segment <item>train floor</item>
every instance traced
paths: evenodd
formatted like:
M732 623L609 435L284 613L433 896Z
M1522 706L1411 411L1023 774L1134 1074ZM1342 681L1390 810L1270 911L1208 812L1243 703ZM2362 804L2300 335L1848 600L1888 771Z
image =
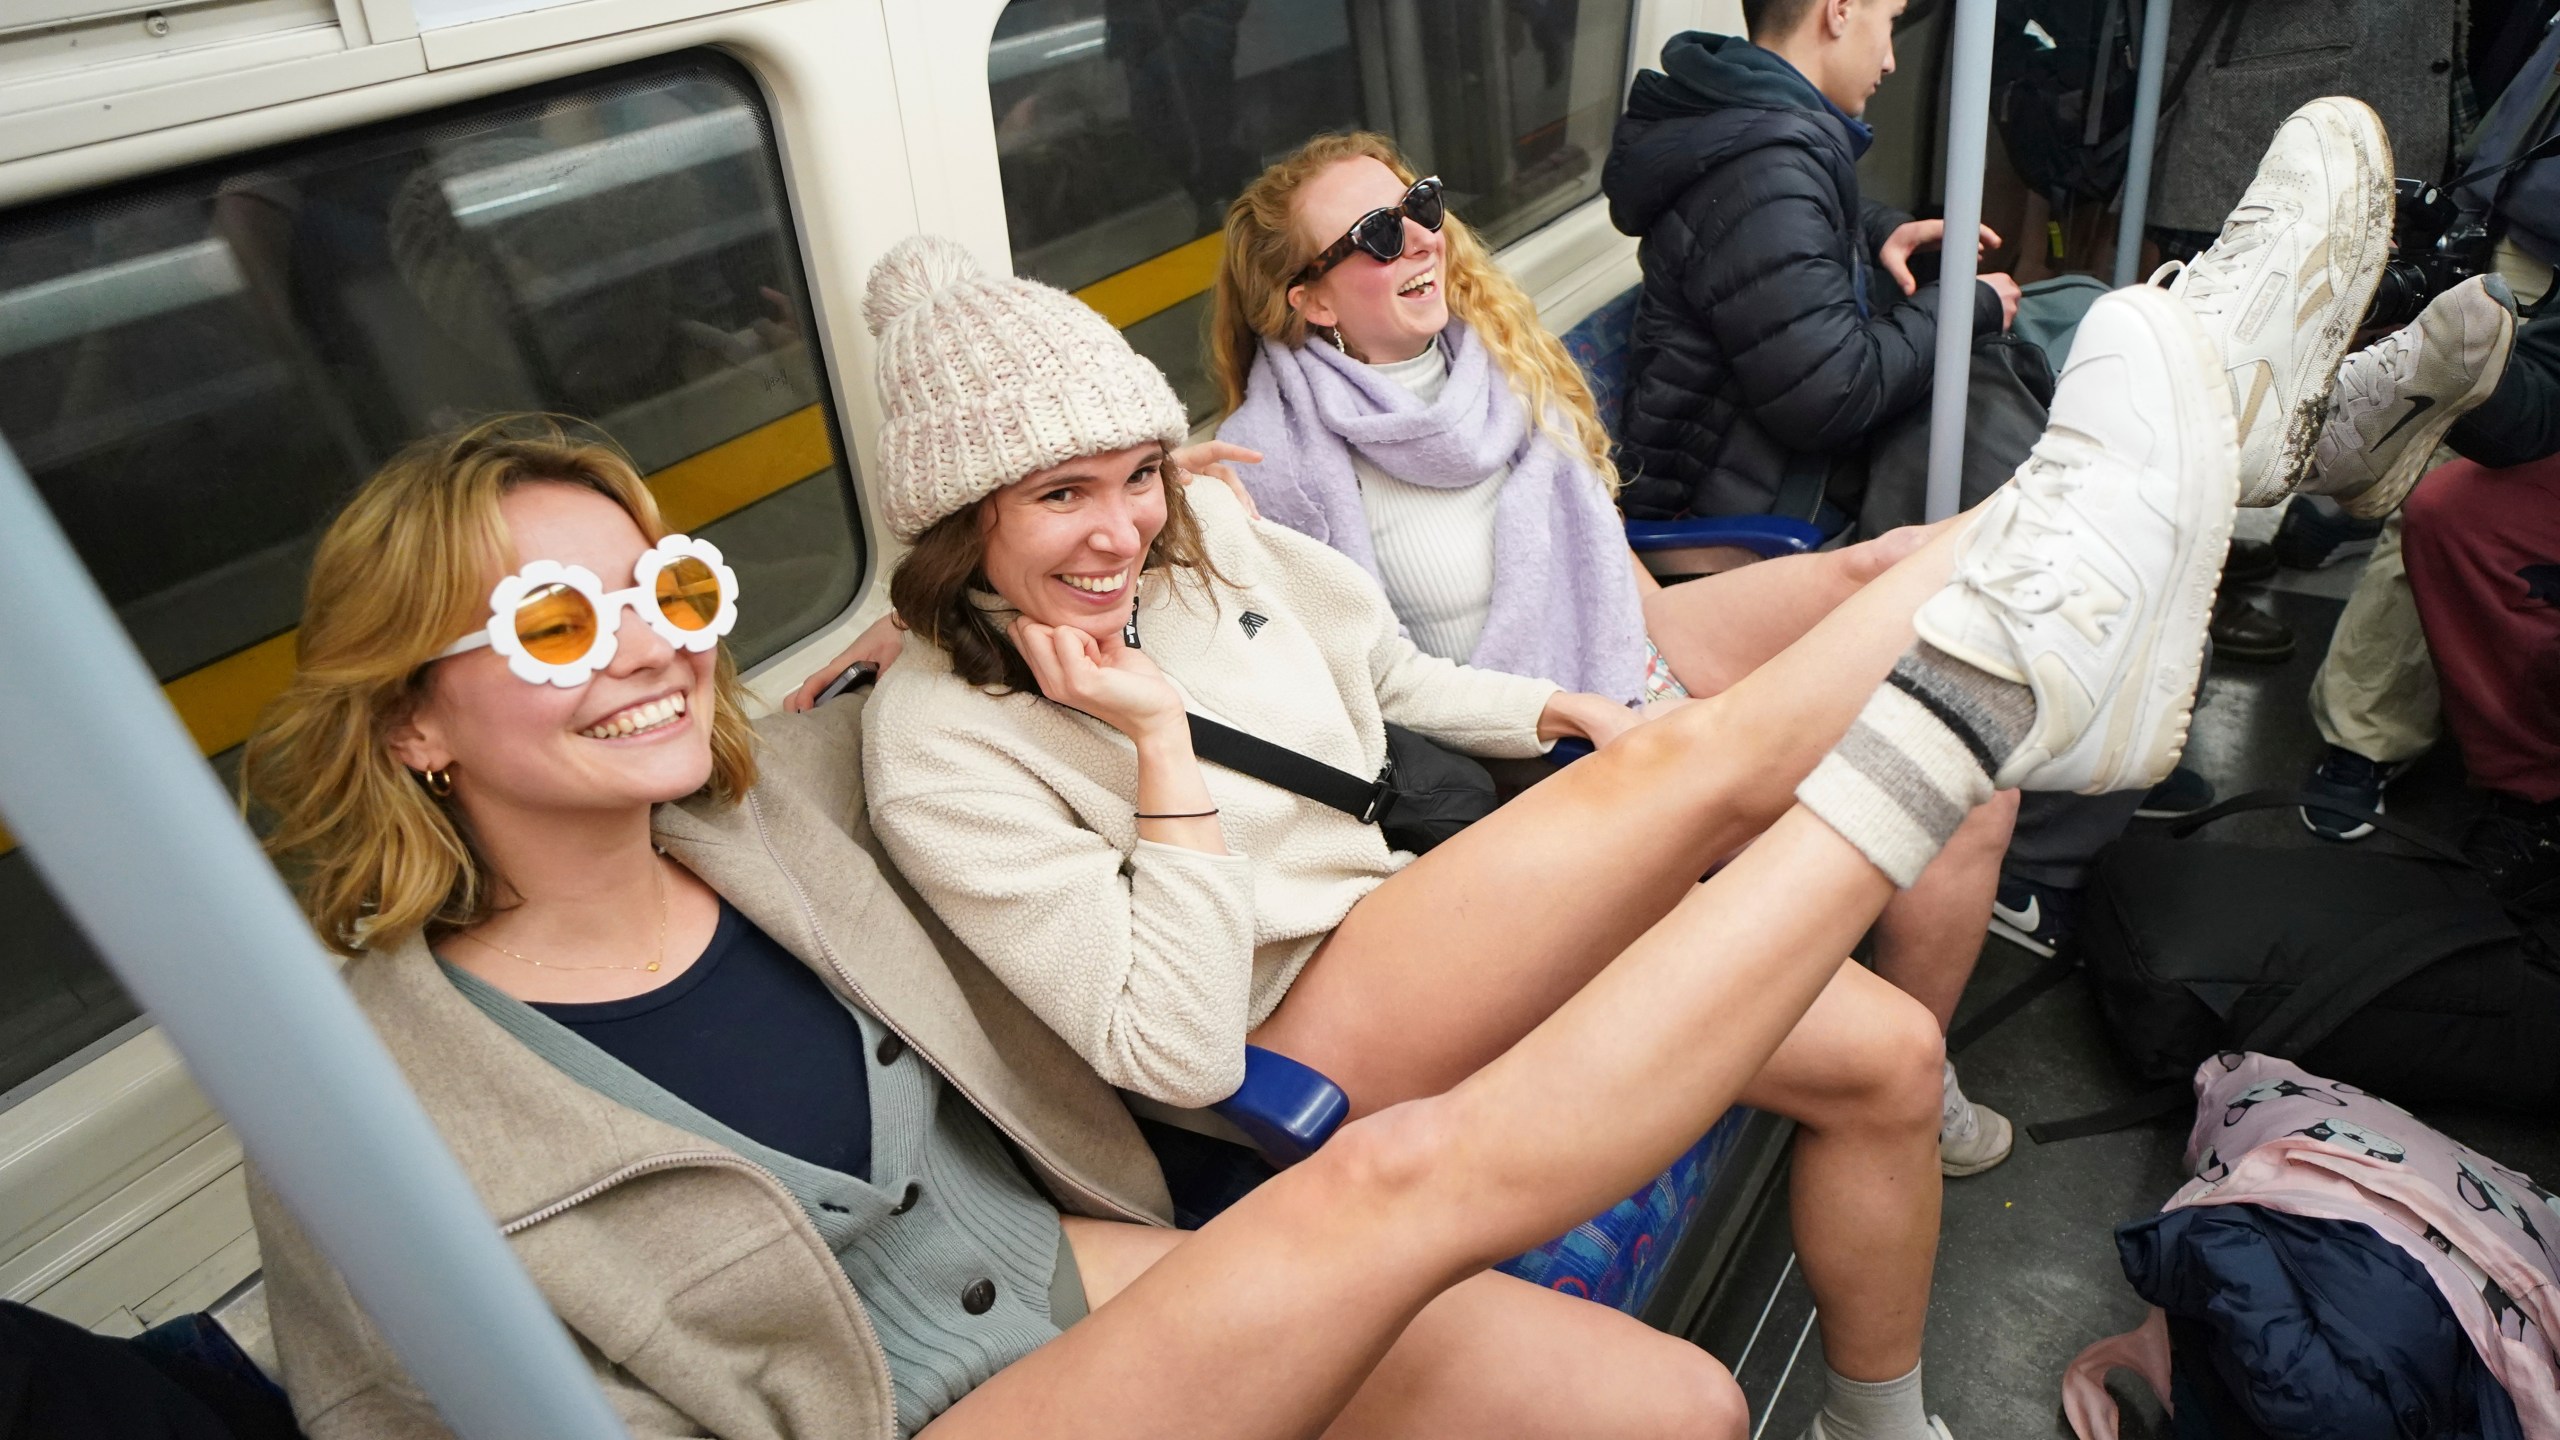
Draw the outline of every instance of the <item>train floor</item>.
M1968 1094L2020 1122L2016 1151L2006 1163L1982 1175L1948 1182L1924 1365L1929 1402L1961 1440L2014 1440L2069 1435L2060 1413L2060 1380L2066 1364L2087 1343L2139 1324L2146 1310L2120 1273L2111 1233L2116 1224L2151 1213L2187 1178L2181 1160L2187 1118L2041 1147L2024 1135L2024 1121L2086 1113L2126 1099L2146 1088L2113 1054L2085 980L2075 975L1993 1029L1956 1058ZM1812 1301L1789 1243L1784 1172L1765 1192L1690 1335L1732 1368L1752 1402L1756 1439L1795 1440L1821 1400L1821 1343ZM2323 748L2303 700L2353 576L2345 569L2282 577L2259 602L2294 625L2301 644L2283 665L2221 665L2209 676L2187 757L2224 795L2300 781ZM2560 1175L2560 1122L2493 1112L2417 1107L2423 1119L2547 1183ZM2477 804L2450 745L2441 745L2391 790L2391 812L2441 833L2457 834ZM2038 963L2026 950L1989 939L1957 1023L2025 978ZM2319 845L2288 810L2232 817L2216 834L2271 845ZM2167 1423L2140 1383L2120 1374L2112 1385L2124 1408L2126 1440L2166 1436Z

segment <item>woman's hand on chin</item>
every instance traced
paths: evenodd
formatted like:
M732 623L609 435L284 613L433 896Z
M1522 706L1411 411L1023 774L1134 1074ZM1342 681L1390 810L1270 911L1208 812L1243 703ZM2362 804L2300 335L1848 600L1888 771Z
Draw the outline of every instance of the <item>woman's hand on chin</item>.
M1537 735L1542 740L1549 741L1578 736L1601 748L1641 722L1644 717L1613 700L1601 695L1560 691L1551 697L1538 720Z
M1187 727L1182 699L1154 662L1137 649L1114 643L1108 651L1088 633L1072 627L1044 625L1026 618L1016 618L1009 631L1046 698L1092 715L1139 742Z

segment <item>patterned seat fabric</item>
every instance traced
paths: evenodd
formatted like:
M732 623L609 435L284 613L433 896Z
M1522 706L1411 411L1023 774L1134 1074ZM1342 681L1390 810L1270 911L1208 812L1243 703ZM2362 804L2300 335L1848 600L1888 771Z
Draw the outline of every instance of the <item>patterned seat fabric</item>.
M1592 390L1601 421L1613 439L1619 437L1633 324L1639 290L1632 286L1563 333L1561 339Z
M1719 1174L1750 1113L1738 1107L1730 1111L1667 1171L1639 1192L1554 1241L1497 1266L1497 1270L1542 1286L1580 1296L1631 1314L1640 1312L1657 1288L1665 1261L1698 1212L1708 1187Z

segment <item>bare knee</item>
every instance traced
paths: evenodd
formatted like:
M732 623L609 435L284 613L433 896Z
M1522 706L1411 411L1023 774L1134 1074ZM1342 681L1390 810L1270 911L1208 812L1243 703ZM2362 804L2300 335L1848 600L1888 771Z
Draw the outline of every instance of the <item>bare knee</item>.
M1821 1132L1881 1134L1936 1133L1939 1127L1944 1040L1933 1016L1923 1005L1899 991L1878 984L1864 996L1866 1009L1836 1055L1837 1069L1808 1114L1796 1117Z
M1451 1105L1443 1096L1400 1103L1354 1120L1343 1126L1316 1154L1290 1172L1294 1179L1317 1186L1324 1200L1354 1214L1398 1226L1429 1226L1431 1209L1442 1205L1456 1190L1454 1154L1460 1129Z
M1934 1136L1940 1127L1945 1040L1934 1016L1923 1005L1896 991L1887 1016L1879 1017L1880 1042L1872 1050L1869 1107L1878 1124L1898 1130L1923 1130Z
M1704 1350L1684 1340L1666 1336L1663 1340L1667 1353L1659 1382L1649 1390L1653 1408L1629 1434L1660 1440L1740 1440L1749 1434L1750 1416L1747 1399L1728 1370Z

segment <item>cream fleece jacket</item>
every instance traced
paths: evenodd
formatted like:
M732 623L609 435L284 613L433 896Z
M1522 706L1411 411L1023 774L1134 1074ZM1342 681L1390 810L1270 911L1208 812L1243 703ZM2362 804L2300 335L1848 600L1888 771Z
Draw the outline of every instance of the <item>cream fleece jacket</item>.
M873 825L903 873L956 935L1108 1082L1176 1106L1202 1107L1230 1095L1242 1081L1246 1034L1272 1012L1324 936L1367 894L1413 857L1389 850L1377 826L1208 762L1202 766L1230 854L1217 856L1137 838L1135 748L1118 730L1031 693L993 694L960 681L942 651L911 635L866 710L865 782ZM1143 649L1187 694L1194 709L1355 774L1375 775L1385 760L1384 722L1393 721L1461 751L1497 758L1542 754L1535 724L1556 685L1429 657L1402 636L1385 596L1353 561L1280 525L1249 520L1223 485L1200 482L1187 491L1224 584L1149 577L1137 611Z

